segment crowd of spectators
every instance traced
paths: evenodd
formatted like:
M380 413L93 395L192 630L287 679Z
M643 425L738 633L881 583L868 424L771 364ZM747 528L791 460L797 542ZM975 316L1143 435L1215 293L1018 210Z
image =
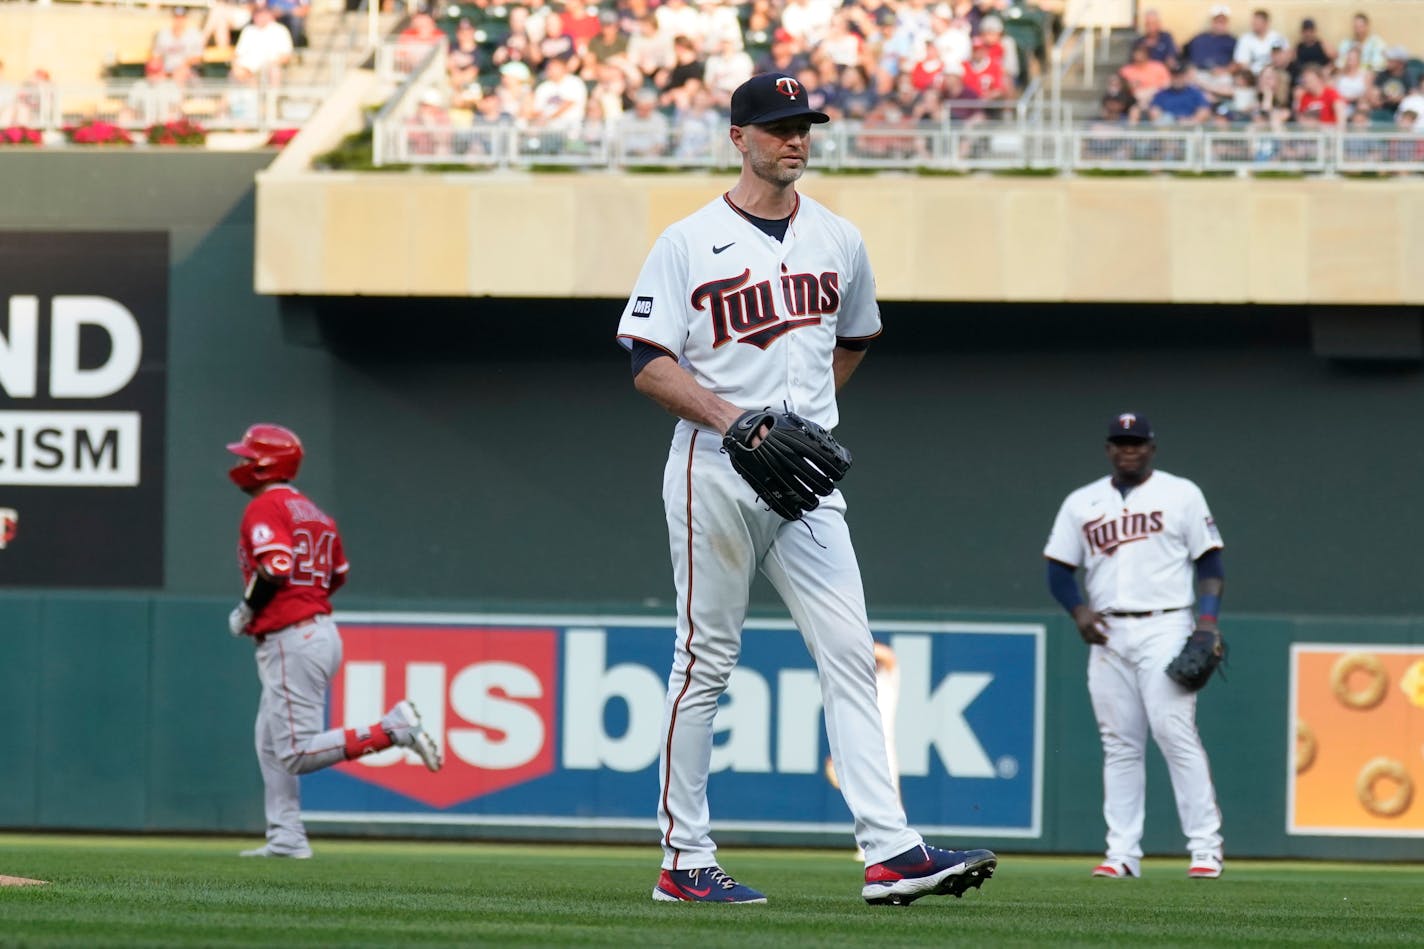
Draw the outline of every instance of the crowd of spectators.
M259 106L255 90L258 85L278 86L299 42L304 42L307 3L294 0L216 0L207 9L206 17L182 5L171 8L168 21L155 32L141 78L125 88L118 120L126 125L166 122L185 117L196 110L206 114L218 109L236 124L255 124ZM194 85L197 79L226 79L227 93L213 98L214 93L201 91Z
M1211 8L1209 26L1181 46L1163 27L1156 11L1146 10L1128 62L1108 81L1098 121L1113 124L1201 125L1273 129L1337 127L1424 132L1424 63L1404 46L1390 43L1374 32L1366 12L1353 16L1351 34L1334 46L1320 36L1313 18L1302 19L1294 44L1273 26L1268 10L1254 10L1248 30L1238 35L1232 32L1230 7L1218 5Z
M584 0L525 0L517 5L490 0L464 0L459 6L415 13L398 38L412 57L431 42L447 43L447 81L435 96L427 96L412 121L471 126L512 123L522 129L578 135L587 123L617 129L626 152L662 155L699 148L724 123L732 91L754 72L778 70L798 77L811 106L835 117L891 126L926 121L980 122L998 105L1011 104L1041 70L1062 0L754 0L738 5L712 0L609 0L597 8Z

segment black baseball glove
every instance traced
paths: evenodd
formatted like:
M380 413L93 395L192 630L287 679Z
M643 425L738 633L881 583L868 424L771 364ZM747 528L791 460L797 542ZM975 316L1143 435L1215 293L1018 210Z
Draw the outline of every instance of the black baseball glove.
M724 436L723 445L735 470L750 484L759 498L786 520L796 520L817 507L821 497L829 496L852 463L851 453L823 428L790 412L778 412L768 408L743 413ZM755 448L752 443L760 431L770 425Z
M1227 648L1219 630L1199 628L1194 630L1180 652L1166 668L1166 674L1189 691L1198 691L1206 685L1213 673L1226 658Z

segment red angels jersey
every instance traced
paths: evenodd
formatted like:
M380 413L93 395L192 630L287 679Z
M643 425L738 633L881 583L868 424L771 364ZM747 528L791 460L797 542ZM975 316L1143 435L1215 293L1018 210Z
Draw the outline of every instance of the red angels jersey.
M763 232L723 195L664 231L649 254L619 322L618 339L628 349L635 339L661 348L688 370L699 384L742 409L787 408L831 430L839 420L831 361L837 338L869 339L882 331L874 278L861 235L853 225L810 198L801 195L781 243Z
M1124 499L1108 475L1072 492L1061 505L1043 555L1073 567L1084 567L1088 600L1094 610L1145 611L1188 607L1194 603L1194 562L1209 550L1224 546L1201 489L1191 481L1156 469L1145 482L1129 491Z
M251 621L248 633L255 635L276 631L316 615L332 613L329 595L343 583L349 569L336 522L296 489L281 483L265 490L249 501L241 521L238 549L238 558L245 589L259 563L273 576L286 579L273 598Z

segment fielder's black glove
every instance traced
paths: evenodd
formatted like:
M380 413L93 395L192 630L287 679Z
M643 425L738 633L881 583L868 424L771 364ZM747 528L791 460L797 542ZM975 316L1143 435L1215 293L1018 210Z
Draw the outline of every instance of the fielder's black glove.
M851 453L823 428L790 412L778 412L768 408L744 412L723 437L723 446L735 470L748 482L762 501L783 518L795 521L817 507L821 497L829 496L852 463ZM759 443L753 446L756 436L768 426Z
M1214 672L1226 657L1227 648L1219 630L1198 628L1190 636L1180 652L1166 668L1167 675L1188 690L1197 691L1205 686Z

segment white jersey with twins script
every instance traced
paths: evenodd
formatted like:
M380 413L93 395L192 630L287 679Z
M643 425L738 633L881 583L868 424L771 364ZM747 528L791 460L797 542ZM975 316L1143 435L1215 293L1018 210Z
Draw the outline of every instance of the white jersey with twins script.
M742 409L786 408L831 430L838 423L834 376L828 363L837 339L866 339L882 331L873 276L861 236L853 225L810 198L800 196L783 241L775 241L722 196L665 230L651 251L620 320L617 336L626 348L636 339L654 345L678 360L699 384Z
M838 489L798 521L786 521L759 499L722 450L722 433L681 419L674 431L661 487L679 615L660 744L658 816L667 871L716 866L707 788L714 755L714 718L741 652L741 638L752 580L760 570L785 602L817 663L830 752L860 845L873 865L923 842L907 824L890 768L876 690L873 648L859 568L845 520L846 500ZM653 247L619 321L618 338L626 348L641 340L672 356L701 385L741 410L788 409L830 429L838 422L835 386L837 340L872 338L882 330L872 271L858 230L813 200L801 196L779 243L723 196L667 228Z
M1085 570L1085 584L1090 604L1095 611L1141 612L1184 608L1194 604L1194 561L1211 549L1224 546L1201 490L1191 481L1157 469L1143 484L1129 490L1125 498L1107 475L1071 493L1060 508L1043 556Z

